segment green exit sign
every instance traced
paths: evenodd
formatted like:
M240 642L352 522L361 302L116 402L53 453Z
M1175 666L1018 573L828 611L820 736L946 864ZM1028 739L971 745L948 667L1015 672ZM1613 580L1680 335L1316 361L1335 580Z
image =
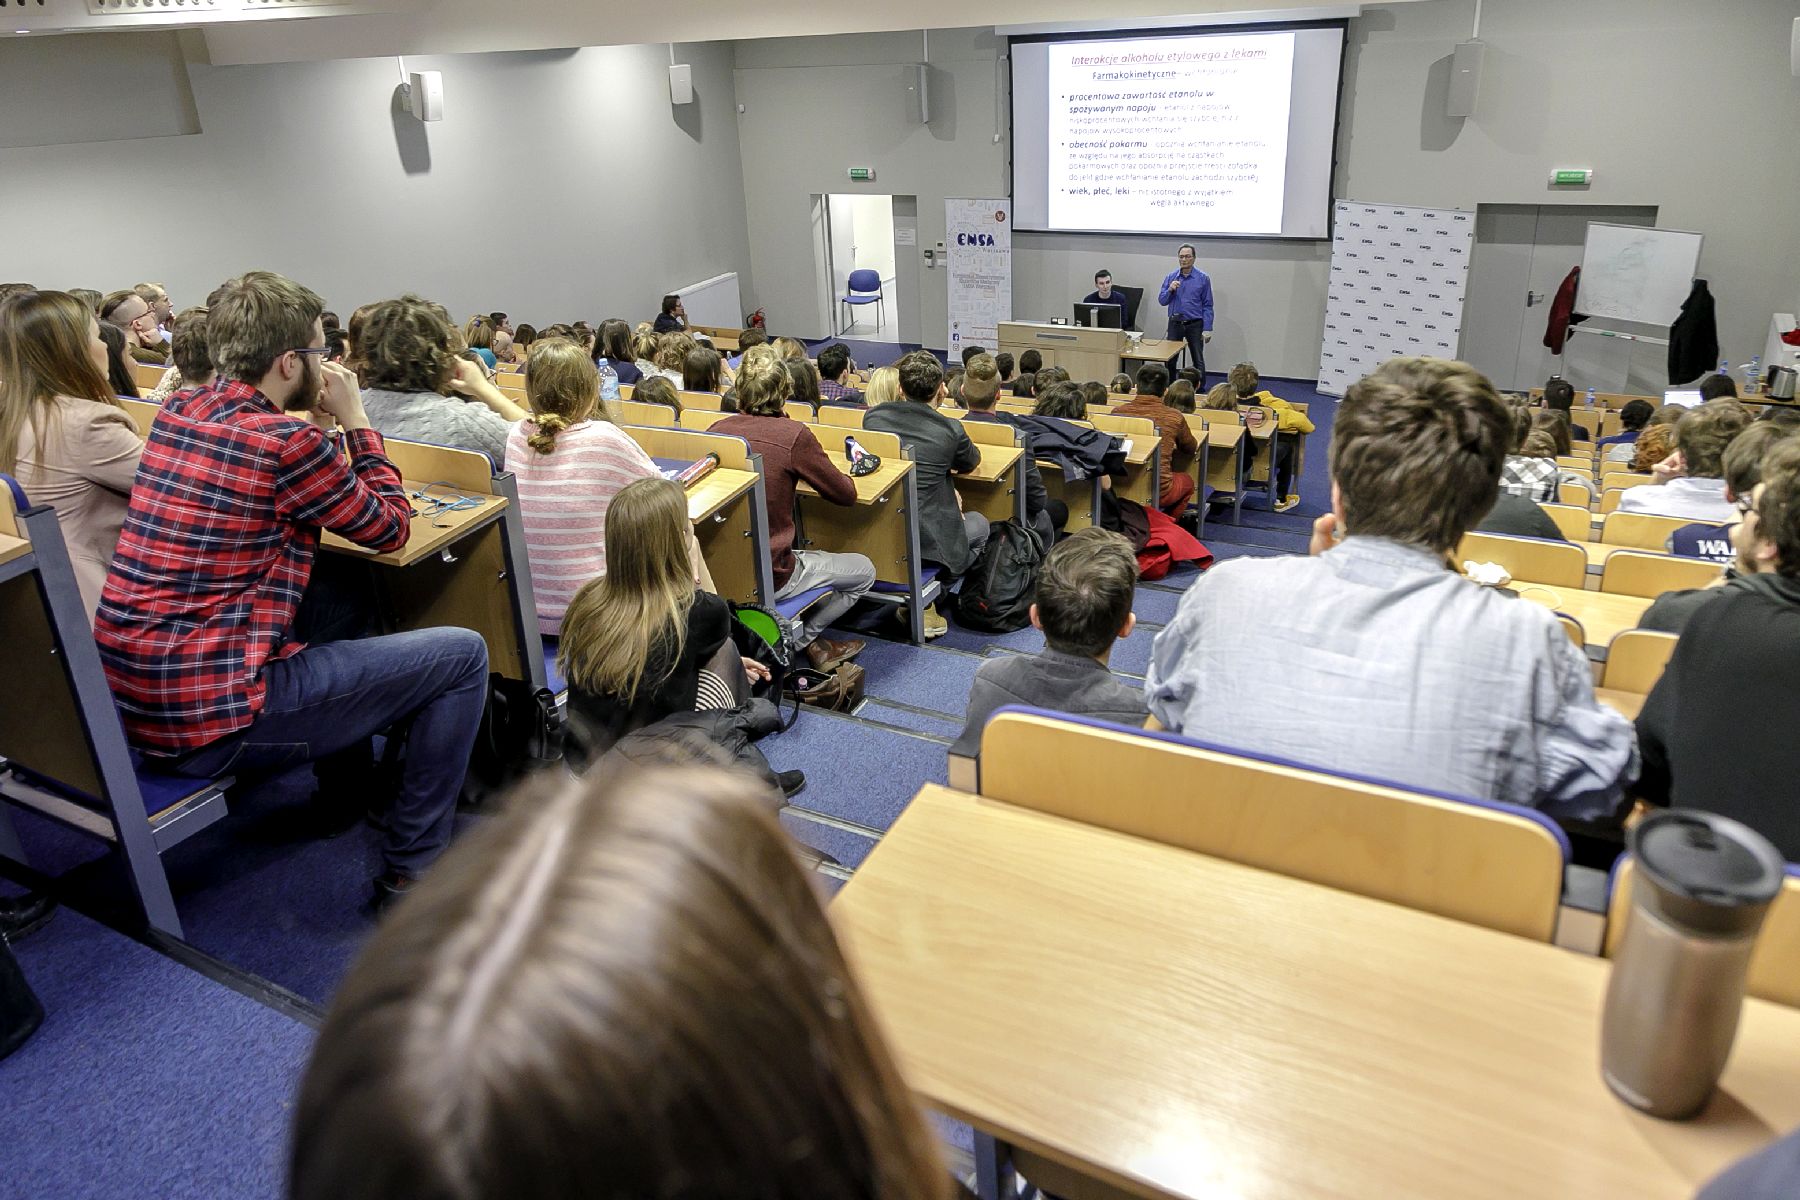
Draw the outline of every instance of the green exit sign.
M1550 183L1557 186L1581 186L1591 184L1594 173L1592 169L1582 168L1565 168L1552 170Z
M875 172L873 168L865 167L849 167L848 172L849 179L854 182L871 182L875 180Z

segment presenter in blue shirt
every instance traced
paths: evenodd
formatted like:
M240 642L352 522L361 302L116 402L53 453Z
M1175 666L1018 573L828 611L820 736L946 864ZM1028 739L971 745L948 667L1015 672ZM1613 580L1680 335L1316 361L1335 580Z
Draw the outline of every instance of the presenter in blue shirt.
M1204 344L1211 340L1214 311L1210 277L1195 267L1195 248L1190 244L1183 244L1178 251L1178 269L1166 276L1159 293L1159 303L1169 308L1167 338L1186 342L1193 366L1200 371L1203 385L1205 378Z

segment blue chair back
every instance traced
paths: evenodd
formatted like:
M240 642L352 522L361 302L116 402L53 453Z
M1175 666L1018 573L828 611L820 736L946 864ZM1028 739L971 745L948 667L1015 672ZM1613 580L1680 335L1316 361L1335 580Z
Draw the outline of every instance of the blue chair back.
M880 290L881 284L879 273L872 269L860 269L851 272L848 281L848 291L853 292L875 292Z

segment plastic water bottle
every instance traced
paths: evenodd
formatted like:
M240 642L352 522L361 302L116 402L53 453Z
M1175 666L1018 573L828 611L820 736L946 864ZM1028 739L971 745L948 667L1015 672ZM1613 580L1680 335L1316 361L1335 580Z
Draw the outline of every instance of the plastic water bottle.
M1596 389L1590 386L1586 391L1585 398L1585 407L1591 409L1596 406Z
M1718 370L1718 374L1729 376L1731 372L1730 364L1728 359L1721 359Z
M1744 368L1744 392L1748 394L1756 392L1760 383L1761 378L1760 355L1755 355Z
M597 361L602 401L609 404L618 402L620 396L619 389L618 374L607 359L603 358Z

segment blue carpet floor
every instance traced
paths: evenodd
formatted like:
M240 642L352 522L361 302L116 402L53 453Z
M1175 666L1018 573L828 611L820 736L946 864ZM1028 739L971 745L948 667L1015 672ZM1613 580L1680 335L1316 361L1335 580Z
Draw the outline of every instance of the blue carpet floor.
M795 807L811 810L840 821L885 832L924 782L946 782L946 762L943 742L883 729L847 716L808 710L791 730L758 743L775 770L804 769L808 781L807 790L795 799Z
M112 1200L119 1197L202 1200L281 1197L290 1102L314 1035L308 1028L74 912L63 910L15 951L48 1016L37 1035L0 1067L0 1200Z

